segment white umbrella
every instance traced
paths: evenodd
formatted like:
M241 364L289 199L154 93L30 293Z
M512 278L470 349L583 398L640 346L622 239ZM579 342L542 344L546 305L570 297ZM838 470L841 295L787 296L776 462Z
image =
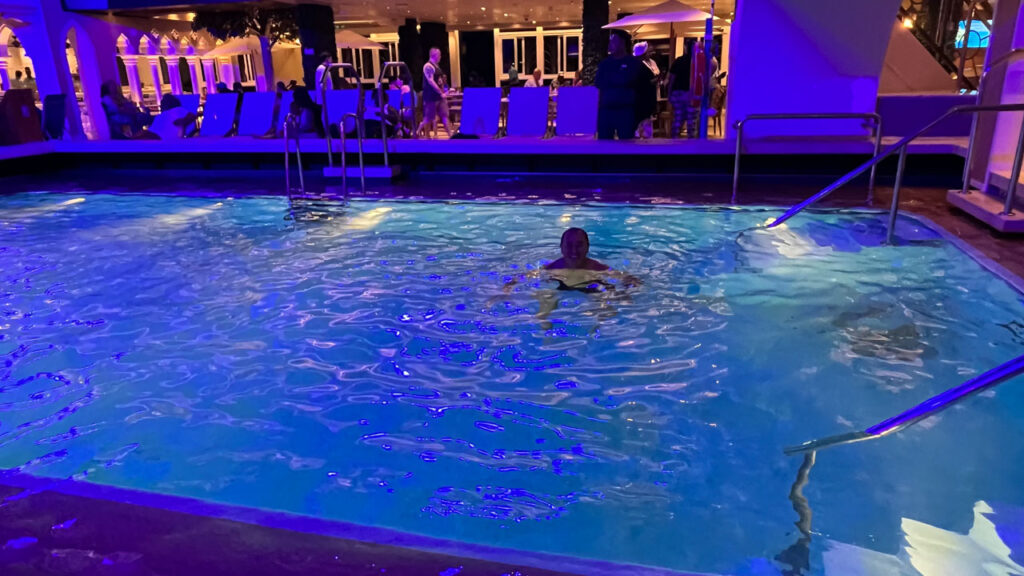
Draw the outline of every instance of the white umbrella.
M339 50L346 49L356 49L385 50L384 46L373 41L351 30L344 29L336 32L335 37L337 47Z
M209 51L202 56L210 58L260 52L260 38L254 35L238 38L233 38ZM288 42L278 42L272 48L272 52L289 49L298 49L300 45Z
M702 22L710 18L711 14L694 8L676 0L666 0L666 1L647 9L630 15L602 27L605 28L636 28L646 25L666 24L692 22Z

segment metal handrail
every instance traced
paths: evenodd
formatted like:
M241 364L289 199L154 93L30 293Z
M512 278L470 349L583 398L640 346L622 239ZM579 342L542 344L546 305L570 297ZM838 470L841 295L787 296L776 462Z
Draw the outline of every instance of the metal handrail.
M304 194L305 192L303 169L298 128L299 120L296 115L289 113L286 117L283 125L284 129L284 136L285 148L284 157L287 192L290 195L293 190L291 186L290 173L290 152L291 134L290 129L294 129L295 151L298 167L298 172L300 187L299 191Z
M983 105L984 89L990 73L997 68L1014 60L1024 55L1024 48L1018 48L1004 54L991 63L982 74L978 82L978 93L975 103L978 105ZM972 122L963 174L963 182L960 194L968 194L970 186L970 171L972 162L978 122L979 118L975 115Z
M356 114L348 113L343 116L339 124L340 139L342 152L341 158L342 185L344 193L347 193L347 166L345 150L346 146L346 141L345 120L349 118L353 118L356 126L360 172L360 177L361 191L365 194L366 190L365 167L364 161L363 146L364 127L358 118Z
M876 439L899 431L930 417L947 408L973 395L988 389L1024 373L1024 354L959 385L943 392L917 405L912 408L863 430L810 441L797 446L785 448L784 452L789 455L818 451L825 448L862 441Z
M743 127L747 122L754 120L777 120L806 119L810 120L835 119L859 119L872 120L874 124L874 137L875 141L874 154L877 155L881 151L882 128L882 119L879 113L796 113L792 114L784 113L777 114L752 114L736 122L734 126L736 130L736 151L734 159L734 165L732 203L736 204L740 169L740 158L742 153ZM869 203L873 198L873 194L875 182L875 170L872 169L869 182Z
M383 149L384 167L389 168L389 155L387 143L388 138L386 127L384 123L384 113L385 107L382 81L389 68L399 68L405 71L407 77L411 77L411 72L405 62L399 61L389 61L383 63L377 79L376 86L378 96L377 105L380 112L381 129ZM402 119L400 109L400 123Z
M986 106L970 105L956 106L913 134L906 137L840 178L819 192L789 209L779 218L768 224L767 228L777 227L805 209L832 193L866 171L875 167L895 152L900 151L900 158L893 193L893 202L890 214L890 224L887 240L891 243L893 239L895 219L898 208L899 195L907 152L906 148L908 144L951 116L961 113L1024 111L1024 104L1009 104ZM1007 206L1012 206L1016 180L1019 179L1021 154L1024 150L1024 130L1022 130L1022 136L1018 146L1010 188L1007 199Z
M358 70L352 63L334 63L327 67L317 80L317 84L320 88L322 112L322 124L324 128L327 145L328 161L329 167L334 167L332 139L328 117L328 108L326 96L327 89L323 80L334 69L350 70L357 81L358 89L356 120L357 125L361 124L365 112L364 89L362 83L362 78ZM360 147L363 136L359 135ZM340 153L345 154L344 147ZM343 124L340 129L344 131ZM357 135L361 133L357 129Z

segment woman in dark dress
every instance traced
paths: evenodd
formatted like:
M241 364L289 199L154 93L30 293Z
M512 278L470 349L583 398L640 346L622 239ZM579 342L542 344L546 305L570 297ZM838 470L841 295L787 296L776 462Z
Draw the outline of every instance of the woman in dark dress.
M651 138L653 134L653 126L652 119L657 113L657 93L659 70L650 53L646 42L640 42L634 46L634 56L641 62L637 96L635 103L637 130L639 138Z

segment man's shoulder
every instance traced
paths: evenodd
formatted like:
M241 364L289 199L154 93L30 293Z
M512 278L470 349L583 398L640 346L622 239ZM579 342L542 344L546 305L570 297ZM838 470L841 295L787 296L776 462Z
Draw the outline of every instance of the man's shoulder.
M556 260L545 265L544 269L548 270L563 269L565 268L564 258L560 258Z

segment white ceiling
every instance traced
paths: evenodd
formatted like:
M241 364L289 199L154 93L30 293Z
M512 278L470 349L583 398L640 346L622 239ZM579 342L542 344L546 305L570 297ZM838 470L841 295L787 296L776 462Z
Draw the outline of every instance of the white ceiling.
M393 32L407 18L416 18L420 21L443 22L451 28L466 29L480 29L548 26L580 26L582 16L582 0L328 0L334 9L335 20L355 29L374 30L388 29ZM613 21L620 12L636 12L658 4L661 0L611 0L610 5L610 16ZM717 0L715 7L716 16L729 19L735 8L735 0ZM710 0L694 0L685 3L705 11L710 11Z

